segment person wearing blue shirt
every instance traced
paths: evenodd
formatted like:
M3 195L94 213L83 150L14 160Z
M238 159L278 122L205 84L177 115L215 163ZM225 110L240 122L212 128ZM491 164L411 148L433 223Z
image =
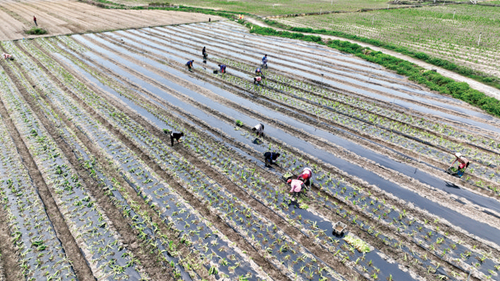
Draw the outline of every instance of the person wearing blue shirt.
M222 64L217 65L220 67L220 73L226 73L226 65Z
M187 62L186 65L188 68L188 70L192 72L192 71L194 60L191 60Z

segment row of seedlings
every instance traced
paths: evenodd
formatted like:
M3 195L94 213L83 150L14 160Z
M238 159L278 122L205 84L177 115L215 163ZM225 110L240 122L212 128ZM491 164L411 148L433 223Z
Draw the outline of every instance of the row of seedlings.
M2 203L3 209L8 213L10 235L17 251L19 252L18 263L22 269L26 280L57 279L71 280L76 278L74 271L64 252L60 241L57 237L53 226L46 212L42 201L30 177L19 156L2 118L0 125L0 144L1 156L0 176ZM12 86L4 75L0 79L2 92L10 91Z
M500 172L494 169L497 163L498 157L493 154L486 154L484 151L468 147L460 148L458 144L450 141L444 141L441 137L441 144L437 145L430 145L426 140L422 140L416 137L414 133L403 132L396 134L397 128L390 127L386 127L386 120L359 110L345 106L335 101L328 99L316 97L289 87L280 85L269 80L265 80L264 84L266 87L255 87L249 83L243 83L247 80L234 76L229 78L227 75L222 77L231 83L241 86L250 91L253 91L274 101L285 103L289 106L296 107L311 114L320 116L342 126L347 126L356 131L360 131L367 134L381 138L386 141L417 153L426 155L447 164L454 160L453 156L449 151L461 152L473 161L476 161L484 165L475 165L466 171L491 182L497 182L500 178ZM471 183L483 187L487 185L480 180L474 182L470 180L470 176L466 176L465 180ZM490 189L500 194L500 190L496 187L489 185ZM368 115L369 121L363 120ZM435 135L433 139L438 139Z
M213 154L207 154L210 155L215 155ZM198 148L197 151L199 151ZM375 275L377 274L375 273L374 273ZM301 228L300 226L299 229ZM333 252L335 252L334 250ZM213 162L212 163L213 165ZM245 186L246 186L246 185L245 184ZM273 193L274 193L274 192L273 191ZM300 221L300 220L299 219L299 221ZM368 261L367 260L367 262L368 262Z
M100 164L96 162L95 158L68 127L59 128L59 133L63 138L73 149L81 165L87 169L92 177L101 184L103 189L108 191L107 195L111 198L115 206L122 211L125 217L129 218L128 223L132 228L136 229L139 236L147 244L158 250L161 260L170 265L173 270L172 277L190 280L190 275L197 276L196 271L188 270L194 262L190 260L190 254L183 257L177 247L180 242L174 243L176 239L168 239L180 237L181 230L170 228L174 235L168 236L162 232L158 226L152 222L147 213L140 210L139 206L124 187L115 179L107 175L103 170ZM63 94L51 84L44 84L45 92L53 93L46 96L57 109L73 108L73 112L65 114L79 123L78 127L87 129L84 134L89 137L94 136L93 143L99 144L103 150L114 155L122 148L116 139L110 138L104 133L98 124L69 103ZM138 192L147 181L141 180L144 174L139 172L139 168L128 169L136 172L133 176L126 172L121 173L125 180ZM61 122L57 115L52 110L50 105L45 103L42 99L37 99L48 118L55 124L60 124ZM35 48L33 44L23 44L37 59L47 58L42 56L39 49ZM67 73L62 73L69 83L73 84L71 75ZM134 159L134 165L141 165L140 160ZM116 166L116 170L125 171L124 167ZM180 198L170 198L174 202L180 202ZM112 162L103 161L110 166ZM132 259L131 263L140 262ZM130 159L123 163L129 163Z
M198 214L174 193L166 183L158 180L158 176L145 167L143 163L132 153L122 145L118 145L118 140L108 134L104 136L97 134L91 130L92 126L98 126L89 117L76 106L61 104L62 110L66 111L67 116L79 116L73 118L80 126L87 136L95 141L123 172L126 176L128 182L134 186L147 203L155 209L162 210L161 216L165 223L178 232L181 240L190 245L199 252L209 273L223 277L243 279L247 278L252 280L265 279L266 274L255 269L256 265L248 261L243 254L233 247L228 239L218 234L218 230ZM115 122L128 122L128 117L109 105L78 80L70 78L72 75L59 66L51 65L49 59L45 58L48 68L53 70L56 74L77 96L97 110L105 111L108 116L112 116ZM129 135L132 130L128 130L125 134L131 139L140 140L137 136ZM57 100L67 100L66 103L70 104L69 98L62 95ZM52 51L57 50L46 45ZM42 57L41 53L37 54Z
M215 199L213 199L212 204L218 204L216 205L222 204L233 201L235 199L229 197L231 196L227 194L222 190L219 191L220 187L217 187L217 191L225 196L220 196L219 198L215 197L210 197ZM207 196L214 196L214 191L210 192L204 188L200 189L200 185L196 185L192 187L198 187L197 192L201 193L201 195L205 197L203 198L207 198ZM239 204L233 204L238 206L240 210L239 215L240 215L239 220L240 221L244 220L245 216L249 216L250 218L250 213L244 211L245 209ZM177 175L188 177L189 176L194 176L187 172L182 173L177 173ZM141 130L136 129L136 130L131 129L130 131L136 133L134 134L141 133L147 133ZM141 141L152 141L152 137L144 137ZM126 126L130 126L130 122L126 123L128 124L119 125L120 128L126 128ZM194 182L203 181L205 181L201 178L196 178ZM150 145L155 149L162 149L158 144L157 147ZM174 159L174 163L181 163L179 159ZM211 186L208 182L204 183L202 182L202 185ZM160 153L159 156L162 157L168 156ZM308 276L312 276L312 272L308 272ZM176 165L172 168L179 168L179 165ZM305 270L302 270L301 273L305 275ZM222 197L227 200L221 202ZM163 160L167 163L173 161L171 160L167 161ZM299 250L298 252L303 252L306 250ZM242 214L244 213L249 213L244 216ZM244 237L249 237L247 233ZM187 166L184 168L188 168L192 166ZM229 204L225 204L225 206L229 206ZM262 220L262 224L266 220ZM122 119L118 121L123 122ZM249 227L246 223L246 227ZM228 219L226 217L226 222ZM276 227L273 228L276 229Z
M134 258L130 253L119 241L119 236L95 201L86 190L87 188L81 181L62 152L24 100L17 91L9 91L1 98L10 112L14 123L27 147L30 147L30 152L41 173L50 189L71 233L75 238L91 268L96 278L101 279L127 280L131 278L142 279L139 265L130 262ZM9 65L18 80L31 96L36 97L36 91L29 82L24 75L25 71L18 68L16 64ZM3 47L15 55L17 59L27 65L29 60L15 48L13 42L3 42ZM39 83L45 82L36 66L31 65L28 72L41 79L33 79Z

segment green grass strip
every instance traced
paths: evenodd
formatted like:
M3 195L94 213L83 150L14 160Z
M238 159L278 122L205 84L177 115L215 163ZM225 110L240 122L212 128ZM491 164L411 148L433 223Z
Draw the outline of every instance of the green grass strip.
M395 71L399 74L407 76L411 80L424 85L431 89L464 101L481 109L493 115L500 117L500 101L481 92L471 88L466 82L457 82L450 78L445 77L438 73L431 70L426 71L425 69L415 64L378 51L376 52L367 47L363 47L357 44L339 40L332 40L325 43L320 36L310 35L305 35L301 33L284 31L278 31L272 28L259 26L247 23L247 27L251 28L250 32L263 35L277 36L319 43L339 50L343 52L353 54L368 61L378 64Z

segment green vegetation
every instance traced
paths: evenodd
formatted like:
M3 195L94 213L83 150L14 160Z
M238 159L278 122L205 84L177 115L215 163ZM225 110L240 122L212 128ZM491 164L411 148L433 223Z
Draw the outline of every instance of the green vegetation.
M362 253L366 253L370 252L370 248L368 244L359 238L354 237L350 234L343 238L349 245L353 246L357 250Z
M383 10L365 13L335 14L281 19L280 22L295 26L292 30L333 35L360 41L400 52L475 79L481 82L500 88L500 62L498 55L500 48L500 14L498 8L474 5L441 5L413 9Z
M26 34L35 35L40 35L48 33L46 32L48 31L44 29L39 27L34 27L29 30L25 31Z
M337 49L343 52L350 53L374 63L379 64L389 69L396 71L398 74L408 76L410 80L415 81L443 94L449 94L456 98L460 99L480 108L493 115L500 116L500 101L494 98L487 96L483 93L473 89L465 82L457 82L438 73L431 71L427 71L421 67L407 61L379 52L375 52L365 47L345 41L333 40L326 43L329 47ZM250 24L246 25L251 28L252 33L298 39L308 41L316 42L320 44L324 44L319 36L307 35L300 33L284 31L278 31L272 28L266 28L257 26Z
M237 126L241 127L242 125L243 127L243 122L239 120L236 120L235 122Z
M298 0L263 0L259 1L245 0L182 0L174 1L168 0L172 5L176 5L196 7L244 13L249 13L264 16L286 14L305 13L325 11L354 11L366 8L372 9L375 8L387 8L388 4L386 0ZM147 5L150 3L162 3L157 0L115 0L115 2L128 5ZM395 5L390 6L395 8Z

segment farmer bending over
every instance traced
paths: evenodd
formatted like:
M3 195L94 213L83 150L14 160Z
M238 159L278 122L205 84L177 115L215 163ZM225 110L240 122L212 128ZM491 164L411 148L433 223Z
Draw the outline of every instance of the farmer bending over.
M226 65L222 64L217 65L220 67L220 73L226 73Z
M254 78L254 84L259 85L262 80L263 79L259 76L258 76Z
M14 60L14 59L13 55L4 53L2 55L4 59L9 60Z
M192 72L192 71L194 60L191 60L187 62L186 65L188 68L188 70Z
M280 155L280 153L272 152L267 152L265 153L264 154L265 162L265 166L270 168L273 163L274 160L275 162Z
M302 181L298 179L288 179L287 183L289 184L291 188L289 192L291 195L292 193L292 197L298 197L304 185L303 181Z
M259 137L263 135L264 129L264 125L261 123L258 124L252 128L252 132L253 130L257 135Z
M308 167L305 167L302 171L300 175L297 178L297 179L301 180L306 184L304 185L310 186L310 180L312 177L312 169Z
M456 172L450 174L455 175L456 175L461 178L463 175L466 169L469 165L469 160L466 158L462 156L462 154L457 152L455 155L456 158L452 163L448 169L448 171L452 172L451 171L452 166L453 168L454 163L458 161L460 163Z

